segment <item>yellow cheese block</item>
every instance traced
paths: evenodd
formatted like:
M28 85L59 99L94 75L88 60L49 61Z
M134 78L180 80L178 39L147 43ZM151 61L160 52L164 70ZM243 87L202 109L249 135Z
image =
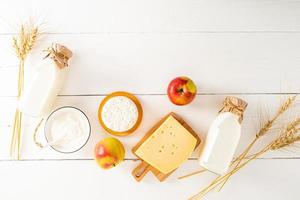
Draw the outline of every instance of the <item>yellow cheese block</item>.
M192 153L197 143L197 139L171 115L153 132L153 133L150 137L143 142L139 148L135 151L136 155L161 172L167 174L179 167Z

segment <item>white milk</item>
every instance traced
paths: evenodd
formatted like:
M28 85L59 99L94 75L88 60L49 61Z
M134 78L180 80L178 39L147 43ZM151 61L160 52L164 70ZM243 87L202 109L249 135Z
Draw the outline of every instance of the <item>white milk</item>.
M66 75L69 67L61 66L59 67L57 63L52 56L47 57L49 58L44 59L38 68L27 88L25 88L24 94L21 98L19 105L20 110L24 113L33 117L38 117L46 115L51 111L54 102L63 84ZM57 52L61 55L66 55L66 61L72 56L72 52L67 49L66 47L56 44L55 48L57 48Z
M241 124L243 113L247 105L247 103L239 99L232 97L227 97L224 102L224 106L217 117L210 126L202 152L199 159L199 164L203 167L210 171L215 173L221 175L227 172L229 168L230 164L232 160L240 138L241 132Z

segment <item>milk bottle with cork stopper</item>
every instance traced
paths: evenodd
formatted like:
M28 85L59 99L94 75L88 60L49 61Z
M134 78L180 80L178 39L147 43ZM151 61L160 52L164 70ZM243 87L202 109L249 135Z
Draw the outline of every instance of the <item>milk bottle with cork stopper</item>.
M217 174L222 175L228 171L236 149L240 139L241 131L241 124L243 120L243 114L247 106L247 103L241 99L234 97L226 97L223 103L223 107L219 112L219 114L210 126L202 152L199 159L199 164L204 168L212 172Z
M58 44L52 44L52 46L47 49L48 54L47 55L38 68L27 88L25 90L24 94L21 98L19 104L19 109L24 113L30 116L35 117L42 117L46 115L51 111L53 103L57 96L63 84L66 75L68 71L68 60L72 57L72 53L69 49L62 45Z

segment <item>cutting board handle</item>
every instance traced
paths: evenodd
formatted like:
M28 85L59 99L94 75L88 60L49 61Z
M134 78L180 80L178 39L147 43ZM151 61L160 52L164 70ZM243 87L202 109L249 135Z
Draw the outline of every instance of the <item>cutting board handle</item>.
M138 182L142 180L142 179L150 170L150 165L147 163L143 161L132 171L132 174L134 177Z

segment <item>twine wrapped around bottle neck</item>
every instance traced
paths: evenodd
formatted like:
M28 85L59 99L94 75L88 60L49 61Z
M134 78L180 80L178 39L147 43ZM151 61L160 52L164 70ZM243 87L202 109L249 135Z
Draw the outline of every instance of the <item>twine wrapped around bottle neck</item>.
M224 101L223 102L223 106L219 112L220 113L226 112L230 112L238 116L239 118L239 123L241 123L243 119L243 114L248 104L243 100L236 97L226 97Z
M54 43L46 50L45 51L49 53L45 56L45 58L49 58L53 60L60 69L61 69L68 66L68 60L72 57L73 53L66 47L62 45L55 43Z

